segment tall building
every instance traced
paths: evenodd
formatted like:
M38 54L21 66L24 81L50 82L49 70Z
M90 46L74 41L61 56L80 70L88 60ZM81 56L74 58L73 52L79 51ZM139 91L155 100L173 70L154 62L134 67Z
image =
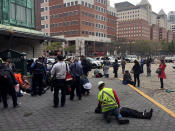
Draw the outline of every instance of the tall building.
M49 2L50 28L50 35L53 36L57 37L58 36L63 37L67 40L67 44L65 46L77 45L76 46L76 54L79 55L86 55L103 54L107 52L108 50L106 47L105 49L106 43L111 42L111 40L116 38L116 13L115 8L110 7L109 1L105 0L50 0Z
M171 31L168 31L168 23L167 16L163 10L162 8L158 14L152 11L152 8L148 0L140 0L142 1L138 4L136 5L130 4L132 3L126 2L117 3L116 2L115 7L117 11L118 20L117 18L118 23L117 28L117 35L118 39L124 39L129 41L144 40L149 40L158 41L162 40L171 41L172 37L171 35L172 35Z
M40 4L41 8L40 7L41 17L41 31L45 33L45 35L50 36L50 19L49 4L49 0L40 0Z
M175 24L175 11L170 11L168 14L168 20L171 24Z

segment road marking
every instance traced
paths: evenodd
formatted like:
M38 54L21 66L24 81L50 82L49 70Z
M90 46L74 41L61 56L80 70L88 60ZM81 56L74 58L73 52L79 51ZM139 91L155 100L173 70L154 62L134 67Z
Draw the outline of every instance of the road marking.
M159 103L149 96L147 95L146 94L135 87L129 84L128 85L128 86L137 92L141 95L146 98L150 101L156 105L160 108L162 109L174 118L175 118L175 113L173 112L169 109ZM120 78L118 78L122 81L124 79Z

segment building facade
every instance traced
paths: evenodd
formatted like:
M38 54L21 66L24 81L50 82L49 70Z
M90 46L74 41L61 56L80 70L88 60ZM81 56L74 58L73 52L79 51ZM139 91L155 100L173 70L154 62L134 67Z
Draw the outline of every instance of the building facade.
M175 11L170 11L168 14L168 22L172 23L170 24L175 24Z
M51 0L49 1L50 29L50 35L56 37L64 37L67 41L66 47L69 46L75 45L76 49L74 53L76 53L76 55L86 55L103 54L107 52L107 51L106 47L105 49L106 43L110 43L113 39L116 39L116 13L115 8L110 7L110 5L109 1L105 0L55 0Z
M41 31L45 33L45 35L50 36L50 19L49 4L49 0L40 0L40 6L41 6L40 10L41 14Z
M22 27L29 28L35 28L34 15L34 0L1 0L0 3L0 24L10 25Z
M158 41L163 40L168 41L172 41L172 37L168 27L168 21L167 16L163 10L160 10L160 12L158 14L152 11L152 8L148 0L141 0L141 1L138 5L134 5L128 2L126 2L116 3L115 6L117 12L118 22L117 29L118 27L117 34L118 39L124 39L129 41L144 40L149 40Z

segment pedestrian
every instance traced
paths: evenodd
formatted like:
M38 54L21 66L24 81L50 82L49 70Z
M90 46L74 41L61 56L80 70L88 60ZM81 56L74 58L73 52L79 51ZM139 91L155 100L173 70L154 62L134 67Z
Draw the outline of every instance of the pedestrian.
M76 88L76 93L78 98L79 98L80 101L81 99L81 91L80 78L83 74L83 72L82 65L79 63L78 58L75 58L73 63L71 63L70 68L70 69L73 79L71 90L70 95L70 100L73 100L74 98L74 92Z
M119 110L120 106L120 101L114 89L110 88L106 88L105 85L106 84L102 81L98 82L98 87L99 91L98 96L99 105L102 107L102 111L104 118L107 122L108 123L110 123L110 115L113 114L114 114L116 118L120 125L121 124L125 124L129 123L129 120L123 119L121 115Z
M147 75L148 77L151 76L151 58L149 57L148 56L146 61L147 71Z
M121 62L122 70L122 74L124 74L125 70L126 62L124 58L123 58Z
M118 61L116 58L115 61L113 64L113 69L114 77L117 78L118 78L118 70L119 66Z
M142 57L140 62L141 68L141 73L144 73L144 66L145 62L143 57Z
M134 86L136 86L136 80L137 82L137 86L140 87L140 77L139 79L141 72L141 68L139 63L136 59L134 62L134 65L132 69L134 74Z
M160 80L161 88L159 89L164 89L164 84L163 79L167 79L166 78L165 70L166 66L164 59L163 59L159 62L161 62L159 66L160 71L161 70L160 74L158 74L158 78L160 78Z
M37 60L31 65L32 75L32 94L30 95L35 96L38 94L38 95L42 95L43 91L43 81L45 77L46 79L46 68L43 63L42 58L43 57L39 57L38 60ZM39 87L38 91L37 88L37 87Z
M130 74L128 70L126 70L123 76L123 84L126 84L124 85L129 84L134 85L134 80L133 82Z
M52 107L56 107L54 108L58 107L59 103L59 90L61 90L61 106L62 108L65 104L66 100L66 86L65 82L67 69L69 72L69 66L66 66L66 64L63 59L63 56L62 55L58 55L57 58L58 61L57 62L53 67L51 71L51 76L52 78L55 77L53 88L54 88L54 100L53 98L54 106Z
M2 99L4 107L4 108L8 108L7 97L8 94L12 96L13 106L14 108L19 106L17 102L17 98L15 88L16 85L18 84L14 76L14 74L10 68L9 69L8 62L6 60L8 59L4 58L2 62L1 60L0 69L0 95Z
M103 69L104 73L104 76L107 78L109 78L109 72L110 62L108 58L109 57L106 57L103 63L104 65Z
M81 63L83 71L83 75L88 76L88 72L91 71L91 66L90 61L87 60L85 56L81 56Z

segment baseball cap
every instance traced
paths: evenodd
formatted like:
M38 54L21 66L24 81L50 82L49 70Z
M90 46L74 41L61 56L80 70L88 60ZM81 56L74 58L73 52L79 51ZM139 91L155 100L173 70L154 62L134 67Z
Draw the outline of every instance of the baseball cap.
M103 84L105 83L103 81L99 81L98 83L98 87L102 85Z

